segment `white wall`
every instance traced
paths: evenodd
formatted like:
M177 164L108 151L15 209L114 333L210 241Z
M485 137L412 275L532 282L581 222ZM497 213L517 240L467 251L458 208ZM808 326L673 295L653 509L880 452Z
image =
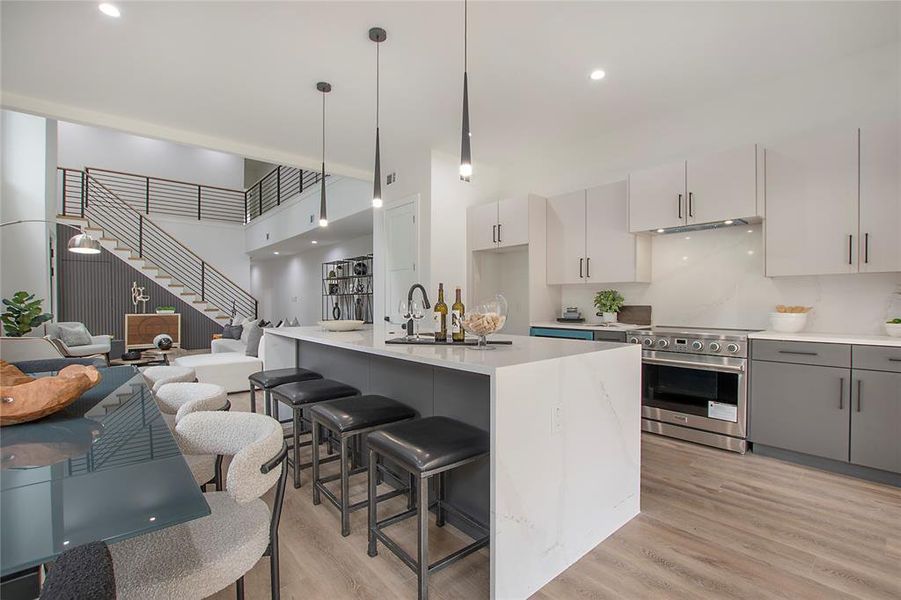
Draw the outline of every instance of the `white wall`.
M301 325L315 325L321 318L321 266L323 262L368 254L373 249L373 235L367 235L340 243L290 256L254 261L251 267L251 293L260 300L260 317L276 322L282 319L298 318Z
M78 169L89 167L102 168L240 190L244 189L244 159L236 155L129 134L109 129L60 121L59 126L59 166Z
M868 334L882 334L890 295L901 285L901 273L767 278L763 276L763 246L761 225L656 236L652 243L652 278L650 284L617 284L590 286L563 286L563 303L567 306L579 306L588 320L598 321L593 304L594 293L600 289L615 288L623 292L627 304L651 304L653 322L658 325L670 325L760 329L768 329L768 315L778 304L814 306L807 328L811 331Z
M0 176L2 180L0 208L0 222L5 223L22 219L54 219L56 212L56 121L30 115L4 110L0 124ZM31 292L43 299L45 312L53 312L53 290L51 285L49 244L55 237L54 226L43 223L23 223L5 227L0 230L0 294L6 299L21 290ZM56 252L64 251L67 240L63 240L63 249Z

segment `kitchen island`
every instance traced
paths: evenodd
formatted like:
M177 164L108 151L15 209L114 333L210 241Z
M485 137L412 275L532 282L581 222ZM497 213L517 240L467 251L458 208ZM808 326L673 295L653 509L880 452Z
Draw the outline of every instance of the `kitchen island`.
M447 500L490 526L491 598L525 599L639 513L640 473L640 410L641 348L635 345L498 335L491 338L513 342L489 351L451 345L419 346L385 344L391 336L381 325L354 332L326 332L317 327L266 329L263 342L266 369L301 366L360 389L362 393L382 394L412 406L421 416L444 415L490 431L491 458L455 470L448 479Z

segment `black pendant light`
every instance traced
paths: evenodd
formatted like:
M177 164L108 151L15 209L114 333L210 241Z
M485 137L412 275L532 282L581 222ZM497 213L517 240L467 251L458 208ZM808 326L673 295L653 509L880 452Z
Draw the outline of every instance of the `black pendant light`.
M380 162L380 149L379 116L380 68L380 44L386 40L387 36L386 31L382 28L378 27L374 27L369 30L369 39L376 43L377 53L376 86L376 129L375 152L372 204L375 209L382 206Z
M468 9L467 0L464 0L464 69L463 92L462 131L461 142L460 177L462 181L470 181L472 173L472 167L470 141L469 108L468 103L468 76L467 72L468 66Z
M325 165L326 119L326 114L325 110L326 106L326 94L331 91L331 84L326 82L317 82L316 89L322 93L322 154L321 177L321 191L320 208L319 227L327 227L328 223L326 201L326 185L325 180L326 176Z

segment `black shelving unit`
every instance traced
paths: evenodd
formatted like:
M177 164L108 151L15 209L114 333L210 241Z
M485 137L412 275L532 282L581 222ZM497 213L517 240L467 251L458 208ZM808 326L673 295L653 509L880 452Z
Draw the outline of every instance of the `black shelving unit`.
M373 323L372 253L367 255L354 257L322 263L322 320L362 320L366 323Z

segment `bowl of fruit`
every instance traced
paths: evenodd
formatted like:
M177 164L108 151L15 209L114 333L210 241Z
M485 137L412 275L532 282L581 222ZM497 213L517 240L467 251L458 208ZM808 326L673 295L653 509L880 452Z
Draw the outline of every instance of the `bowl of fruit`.
M773 331L780 332L797 333L804 329L807 323L808 314L813 307L801 306L793 306L777 305L776 312L770 313L770 327Z
M884 325L886 333L890 336L895 337L901 337L901 318L895 318L887 321Z

